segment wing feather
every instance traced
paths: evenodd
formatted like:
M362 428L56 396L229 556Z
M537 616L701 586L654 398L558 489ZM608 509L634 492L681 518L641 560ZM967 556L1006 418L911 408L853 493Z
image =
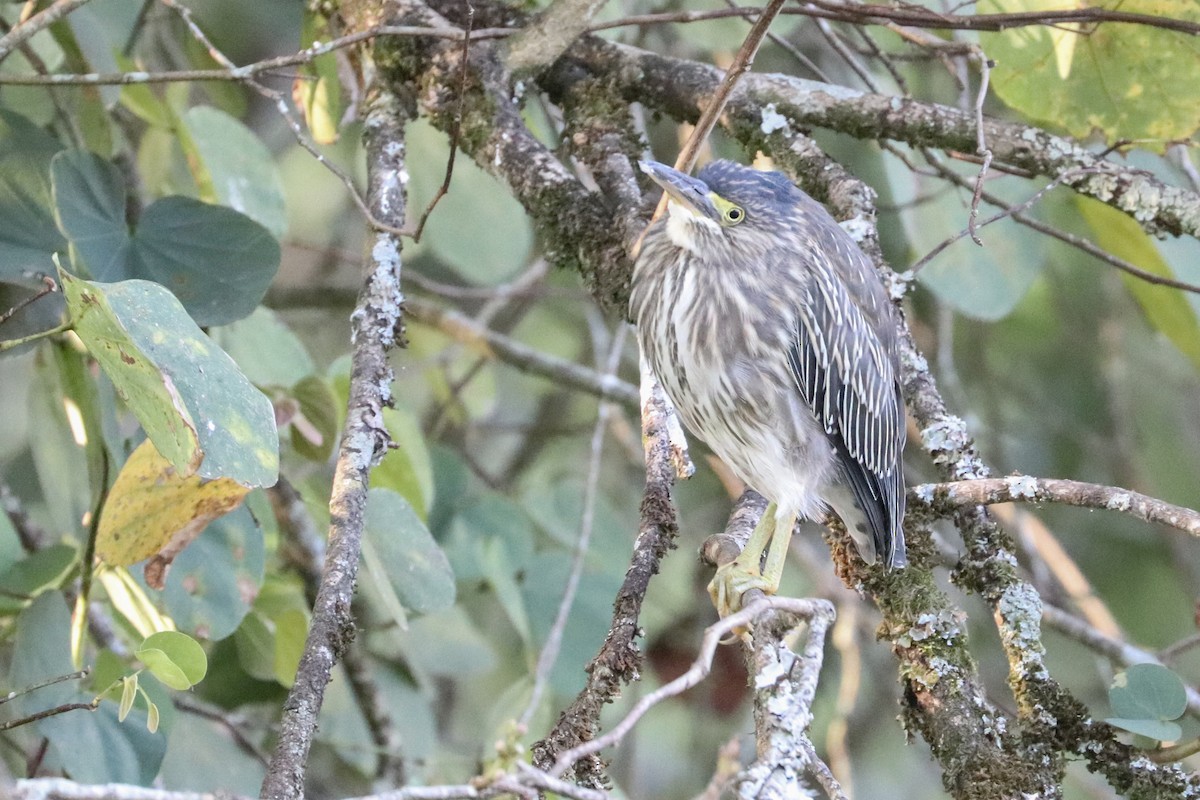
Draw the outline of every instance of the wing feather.
M895 332L882 288L865 281L849 286L819 265L809 273L798 308L799 326L788 354L788 363L804 401L817 418L836 453L842 475L866 518L876 551L892 566L906 563L901 525L904 512L904 489L901 458L905 436L903 404L899 392L896 364L889 355ZM871 269L857 248L851 257L863 260L857 268Z

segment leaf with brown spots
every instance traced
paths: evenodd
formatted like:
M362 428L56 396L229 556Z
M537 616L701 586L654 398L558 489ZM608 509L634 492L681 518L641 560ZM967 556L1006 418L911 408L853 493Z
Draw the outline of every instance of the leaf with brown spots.
M156 450L148 438L129 457L112 487L100 521L96 546L97 555L108 564L124 566L152 557L145 570L147 583L161 589L170 562L212 521L235 509L250 490L229 478L206 480L197 476L184 476Z

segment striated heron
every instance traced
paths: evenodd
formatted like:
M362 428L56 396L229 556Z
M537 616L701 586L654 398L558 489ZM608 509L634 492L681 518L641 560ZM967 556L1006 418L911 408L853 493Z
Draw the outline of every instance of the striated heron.
M669 196L668 213L648 230L634 269L630 307L646 357L687 427L706 442L744 482L771 501L740 557L720 568L709 589L722 616L739 608L741 595L752 587L775 593L797 517L819 519L827 506L843 520L864 562L901 566L906 563L902 521L905 503L901 458L905 439L904 405L899 390L895 311L869 259L825 209L780 173L760 171L727 161L715 161L693 177L656 162L642 162L641 167Z

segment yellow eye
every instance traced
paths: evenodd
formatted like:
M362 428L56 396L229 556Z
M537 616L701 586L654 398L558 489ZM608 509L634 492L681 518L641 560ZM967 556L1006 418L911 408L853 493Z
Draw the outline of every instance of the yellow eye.
M735 205L731 205L724 210L723 215L723 221L728 225L736 225L743 221L745 217L745 211L740 207Z

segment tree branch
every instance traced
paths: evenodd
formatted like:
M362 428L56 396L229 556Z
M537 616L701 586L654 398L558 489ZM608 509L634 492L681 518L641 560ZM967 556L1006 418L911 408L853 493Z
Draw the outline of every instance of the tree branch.
M393 374L387 362L387 351L402 341L399 239L390 232L377 232L371 253L372 267L352 318L354 346L347 420L338 456L330 502L331 522L328 550L311 626L293 687L284 706L279 740L262 788L262 796L274 800L290 800L303 797L305 767L325 689L333 667L355 635L351 604L359 559L370 470L385 454L389 438L382 421L382 407L390 405ZM365 126L371 208L376 216L399 223L404 215L404 186L403 109L393 96L382 91L373 98Z
M909 502L938 511L953 514L965 507L1011 502L1054 503L1122 512L1146 521L1160 523L1200 537L1200 513L1125 489L1065 479L1050 479L1015 475L1003 478L979 479L937 484L922 484L909 489Z

